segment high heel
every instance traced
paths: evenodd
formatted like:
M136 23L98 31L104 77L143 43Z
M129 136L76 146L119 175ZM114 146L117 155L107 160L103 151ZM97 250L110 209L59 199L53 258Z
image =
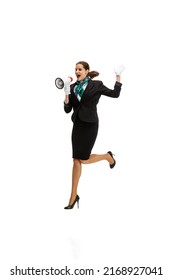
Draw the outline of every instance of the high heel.
M66 209L72 209L76 203L77 201L77 205L79 209L79 201L80 197L77 195L73 203L72 204L65 207L63 208Z
M110 165L111 170L113 167L114 169L114 167L116 163L116 162L113 156L115 155L111 153L113 152L109 151L108 150L107 154L108 152L113 159L115 161L111 164Z

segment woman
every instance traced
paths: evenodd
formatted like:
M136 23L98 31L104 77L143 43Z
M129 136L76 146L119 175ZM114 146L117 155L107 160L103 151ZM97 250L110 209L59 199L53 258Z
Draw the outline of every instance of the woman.
M64 89L65 93L64 109L67 114L73 109L72 119L73 123L72 136L73 163L72 178L72 185L71 194L68 206L63 209L72 209L77 202L79 208L79 197L77 193L77 189L79 180L81 175L82 168L82 164L88 164L97 162L102 160L106 160L109 164L110 168L113 168L115 166L116 162L111 151L100 155L91 153L93 147L97 136L99 119L97 113L97 104L102 94L110 97L117 98L120 94L122 84L120 82L120 75L116 71L116 80L115 85L113 90L109 89L103 85L102 81L96 80L91 80L95 77L99 75L99 73L95 71L91 71L88 63L84 61L79 61L76 65L75 73L77 78L77 81L69 87L67 85Z

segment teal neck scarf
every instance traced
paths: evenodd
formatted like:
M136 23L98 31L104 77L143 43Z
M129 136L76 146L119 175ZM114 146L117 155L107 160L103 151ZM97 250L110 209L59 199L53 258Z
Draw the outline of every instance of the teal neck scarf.
M76 84L75 89L74 87L74 92L77 97L79 97L79 99L81 98L88 83L89 79L89 77L87 77L81 82L77 81Z

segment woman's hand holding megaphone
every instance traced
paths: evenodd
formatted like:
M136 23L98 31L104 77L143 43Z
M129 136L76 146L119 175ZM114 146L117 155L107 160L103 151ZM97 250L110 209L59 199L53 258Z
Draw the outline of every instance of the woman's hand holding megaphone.
M60 78L61 77L56 78L55 83L55 84L58 89L62 89L67 86L70 86L70 84L73 80L73 78L69 76L68 77L64 79Z
M73 80L73 78L69 77L65 80L64 85L65 98L65 102L64 100L65 104L67 104L69 103L70 87L70 84Z
M70 93L70 84L68 84L64 86L64 89L65 95L69 95Z
M70 84L73 80L73 78L68 76L68 77L64 82L64 89L65 95L69 95L70 93Z
M67 104L69 101L70 88L70 84L73 80L73 78L69 76L68 77L64 79L60 78L61 77L56 78L55 83L56 87L59 89L64 89L65 95L65 103Z

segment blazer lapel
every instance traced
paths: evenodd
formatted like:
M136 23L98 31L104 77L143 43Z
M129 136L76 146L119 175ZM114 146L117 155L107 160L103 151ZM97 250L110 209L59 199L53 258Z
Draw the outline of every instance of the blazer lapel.
M84 100L87 96L93 87L93 83L92 80L89 80L85 90L81 98L81 100Z

